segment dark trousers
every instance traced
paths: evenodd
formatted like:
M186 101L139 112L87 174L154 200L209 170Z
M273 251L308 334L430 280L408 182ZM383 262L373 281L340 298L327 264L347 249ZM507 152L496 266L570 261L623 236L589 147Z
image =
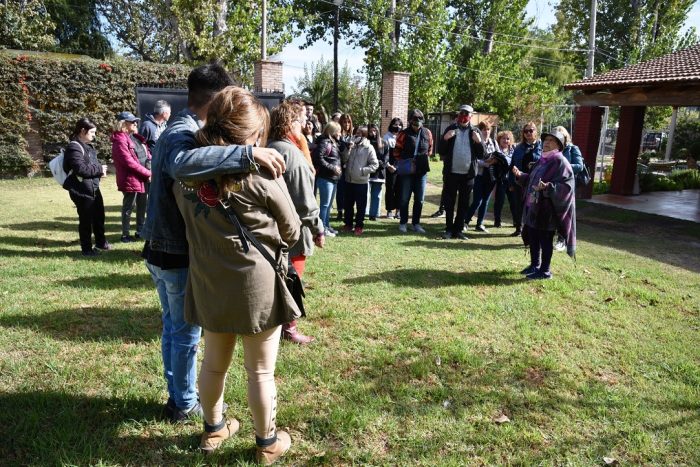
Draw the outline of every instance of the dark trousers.
M386 182L385 205L387 212L395 210L399 208L400 204L400 194L401 192L399 182L398 174L396 172L390 173L387 169L386 174Z
M355 217L354 222L354 227L358 227L363 228L366 208L367 204L367 198L368 184L358 184L345 182L344 205L344 222L345 226L353 227L353 216ZM354 215L354 208L356 204L357 210L356 215Z
M465 215L466 223L469 224L474 214L478 212L477 217L477 225L482 225L486 212L492 191L495 184L491 179L488 173L476 176L473 189L473 201Z
M539 268L541 272L548 273L550 269L551 260L553 252L553 243L554 231L541 230L528 227L528 231L530 247L531 265Z
M446 231L454 234L461 233L464 227L465 217L470 195L474 185L474 178L466 174L458 174L450 173L445 175L444 191L445 195ZM455 202L457 206L456 215L455 214Z
M512 197L511 211L513 215L513 223L516 228L519 229L521 228L522 220L522 215L524 202L523 193L523 188L519 185L515 184L510 186L513 186Z
M87 252L92 250L92 235L94 232L96 246L104 246L106 242L105 233L105 214L103 198L99 189L96 191L94 199L77 196L71 193L70 196L77 209L79 218L79 224L78 229L81 247L82 252Z
M440 211L445 211L446 201L446 179L447 175L443 170L442 179L443 183L441 192L440 203L438 209Z
M130 232L130 218L134 208L136 208L136 233L140 234L143 228L145 222L148 192L141 193L125 192L123 194L123 201L121 213L122 235L124 236L128 236Z
M496 190L494 208L494 224L500 227L502 219L502 209L506 198L508 199L510 212L513 219L513 223L515 224L516 215L514 206L516 203L513 194L509 189L509 185L507 179L504 178L496 182Z

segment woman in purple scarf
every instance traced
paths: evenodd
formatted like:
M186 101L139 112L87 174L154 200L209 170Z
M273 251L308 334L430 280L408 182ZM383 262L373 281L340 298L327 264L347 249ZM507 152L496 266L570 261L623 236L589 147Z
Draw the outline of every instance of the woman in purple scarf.
M567 253L575 259L576 236L575 217L575 185L572 167L562 154L564 146L564 135L558 132L553 133L542 133L543 147L542 156L529 174L520 171L517 167L513 167L513 173L518 183L524 187L523 229L522 236L525 245L530 247L531 264L520 272L526 274L528 279L548 279L552 277L550 266L553 249L552 241L556 230L565 240Z

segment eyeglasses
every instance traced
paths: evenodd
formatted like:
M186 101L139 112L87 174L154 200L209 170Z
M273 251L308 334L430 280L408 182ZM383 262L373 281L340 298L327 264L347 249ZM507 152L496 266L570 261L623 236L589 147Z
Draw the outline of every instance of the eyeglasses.
M533 129L525 129L524 128L523 133L534 133L535 130Z

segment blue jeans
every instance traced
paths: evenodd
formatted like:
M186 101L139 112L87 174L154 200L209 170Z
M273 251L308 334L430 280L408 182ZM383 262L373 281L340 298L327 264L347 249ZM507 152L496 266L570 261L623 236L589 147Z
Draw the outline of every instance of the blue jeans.
M190 410L197 402L196 377L196 364L198 345L201 334L201 328L186 322L184 318L184 298L188 272L188 268L169 269L165 270L146 262L146 266L149 271L156 286L162 307L162 355L169 396L180 410Z
M337 183L333 181L320 177L316 178L316 185L320 194L320 211L319 216L321 219L325 228L329 228L330 211L334 195L336 191Z
M370 189L370 194L369 213L368 213L370 217L379 217L379 210L381 198L381 194L382 190L384 184L380 182L375 182L369 181Z
M472 204L465 215L466 223L469 224L474 214L478 208L477 225L482 225L494 185L488 174L475 176L474 191L474 196Z
M423 208L425 191L427 182L427 174L419 175L399 175L399 181L401 189L400 210L400 223L405 225L408 221L408 207L412 193L414 196L414 201L412 213L412 225L419 224Z
M501 216L506 197L508 200L509 206L514 223L516 218L515 207L516 200L514 199L513 192L510 191L508 182L506 178L496 181L496 191L494 209L494 226L500 226L502 218Z

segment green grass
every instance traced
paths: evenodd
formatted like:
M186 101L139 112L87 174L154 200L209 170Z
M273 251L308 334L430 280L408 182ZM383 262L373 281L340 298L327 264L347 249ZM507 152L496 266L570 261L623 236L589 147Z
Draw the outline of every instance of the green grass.
M438 240L444 219L426 221L428 236L398 235L396 221L368 222L363 238L337 237L309 260L306 273L308 318L299 325L319 340L305 349L283 343L278 360L279 424L290 430L294 446L284 461L290 465L601 465L603 457L615 457L621 464L698 465L700 461L700 235L698 225L580 203L578 261L555 252L552 281L526 282L517 272L529 262L527 254L509 228L493 229L466 242ZM161 373L159 301L139 254L140 245L118 243L120 195L111 176L102 183L107 206L107 229L116 249L91 260L78 255L77 216L66 192L49 179L0 181L0 452L1 464L74 465L250 464L254 461L252 424L247 410L241 352L238 348L227 380L226 399L242 424L241 433L214 457L206 459L196 452L200 425L172 426L162 420L162 405L167 398ZM440 189L431 185L424 214L433 213ZM511 423L496 424L493 419L504 413ZM431 182L439 179L439 168L432 169Z

